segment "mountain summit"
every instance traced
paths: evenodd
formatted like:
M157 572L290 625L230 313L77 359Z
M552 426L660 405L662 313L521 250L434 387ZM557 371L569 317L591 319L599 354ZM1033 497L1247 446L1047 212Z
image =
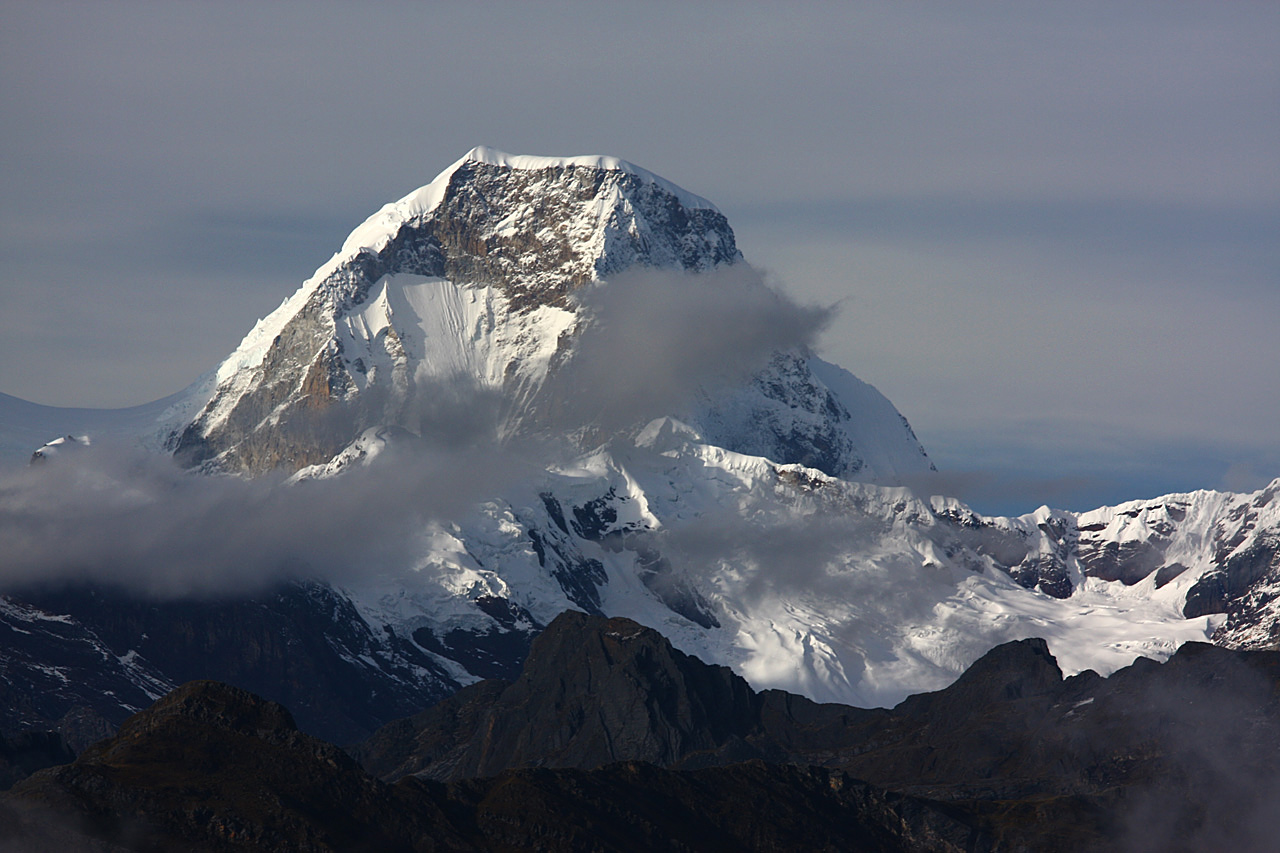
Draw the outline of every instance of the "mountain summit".
M499 439L549 428L605 440L595 419L565 422L585 392L579 343L587 326L582 297L600 288L641 286L618 278L646 270L675 275L736 269L749 276L727 220L711 203L627 162L608 157L532 158L475 148L428 184L380 210L352 232L339 252L251 332L216 372L217 386L209 403L173 441L175 453L185 465L252 474L328 463L369 429L394 426L425 437L441 420L424 417L424 409L437 410L442 398L462 398L461 410L493 409L493 430ZM721 446L808 465L838 476L885 481L932 468L905 420L879 392L780 337L781 349L735 386L702 389L678 411L649 411L633 432L654 416L676 416ZM618 409L616 396L595 408ZM686 338L682 346L696 353L699 342ZM740 288L723 293L726 303L739 295ZM595 385L610 380L595 373Z

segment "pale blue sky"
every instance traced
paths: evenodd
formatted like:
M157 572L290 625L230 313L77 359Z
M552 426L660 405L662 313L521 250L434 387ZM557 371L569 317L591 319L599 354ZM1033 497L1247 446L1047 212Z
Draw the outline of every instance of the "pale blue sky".
M982 510L1023 511L1043 502L1075 509L1178 489L1258 486L1280 472L1280 218L1280 5L1273 3L853 3L557 4L0 2L0 391L46 404L115 406L139 403L174 392L217 363L375 208L416 188L477 143L527 154L612 154L632 161L716 202L730 218L744 254L800 300L842 304L822 354L880 388L902 410L955 488Z

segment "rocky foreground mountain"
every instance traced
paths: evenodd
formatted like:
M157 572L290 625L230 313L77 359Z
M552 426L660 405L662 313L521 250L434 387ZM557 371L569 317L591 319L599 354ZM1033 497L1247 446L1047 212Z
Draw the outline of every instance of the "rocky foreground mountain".
M413 717L388 725L353 751L368 770L389 781L407 776L451 781L533 767L583 769L618 761L640 760L675 769L718 767L750 760L840 771L886 790L947 804L984 835L993 849L1082 849L1114 843L1116 849L1262 849L1273 841L1265 818L1280 777L1280 652L1239 652L1189 642L1163 665L1144 658L1104 679L1090 670L1066 679L1042 639L1006 643L988 652L945 690L911 696L890 710L822 704L780 690L757 692L732 672L683 654L658 634L631 621L565 613L539 637L518 680L480 683Z
M1203 491L1073 513L1045 508L1017 518L988 518L930 489L931 463L902 415L877 391L812 351L822 314L787 301L747 266L726 217L710 203L640 168L607 157L536 158L475 149L424 187L381 209L205 379L177 397L111 416L51 410L0 397L1 446L27 441L23 460L53 436L91 434L75 453L51 452L0 489L2 732L56 729L80 747L191 678L217 678L290 706L304 731L345 745L483 679L515 677L533 639L564 609L628 618L668 635L679 650L730 668L757 690L784 689L816 701L881 707L948 684L986 651L1006 641L1042 636L1065 673L1114 672L1142 656L1165 659L1188 640L1257 649L1275 646L1280 585L1280 481L1249 496ZM103 439L114 433L187 467L160 472Z
M391 724L354 750L356 758L299 731L284 707L217 682L192 682L170 693L70 764L38 771L0 798L0 834L25 850L654 850L1263 850L1273 841L1268 818L1280 755L1280 652L1239 652L1190 643L1162 665L1146 660L1105 678L1089 673L1065 679L1042 640L1019 641L994 648L944 691L911 697L890 711L821 704L781 691L756 692L732 672L682 654L656 633L630 620L567 613L547 627L515 682L481 682L415 717Z

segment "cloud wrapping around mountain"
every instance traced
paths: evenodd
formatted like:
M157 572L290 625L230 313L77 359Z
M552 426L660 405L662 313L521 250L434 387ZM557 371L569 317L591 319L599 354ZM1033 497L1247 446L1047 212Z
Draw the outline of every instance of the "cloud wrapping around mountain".
M257 591L289 578L320 578L333 581L408 565L414 557L415 535L431 520L451 517L529 470L517 454L465 448L448 451L403 443L389 447L367 466L355 466L338 478L287 483L281 476L256 479L200 476L180 470L169 459L147 456L129 448L95 445L72 458L59 459L0 478L0 592L11 592L28 585L85 581L116 586L159 597L224 595Z
M578 307L587 317L573 358L552 380L551 397L558 402L560 425L571 428L588 422L610 432L676 412L689 405L700 388L726 383L744 383L779 350L812 347L835 315L833 308L801 305L768 284L760 272L744 263L696 274L656 270L636 270L623 273L603 285L578 292Z
M831 316L827 309L800 306L769 286L755 269L739 265L701 275L646 271L630 273L581 294L579 308L588 318L573 359L550 381L552 436L498 439L503 399L467 377L432 381L417 388L401 418L408 429L368 465L351 465L338 478L287 483L282 475L254 479L199 476L179 469L171 460L107 442L0 478L0 592L29 585L87 580L162 597L248 593L294 577L334 581L409 568L422 549L416 538L431 521L452 520L517 483L530 482L574 452L556 434L593 422L604 437L682 407L708 382L744 381L778 349L809 346Z

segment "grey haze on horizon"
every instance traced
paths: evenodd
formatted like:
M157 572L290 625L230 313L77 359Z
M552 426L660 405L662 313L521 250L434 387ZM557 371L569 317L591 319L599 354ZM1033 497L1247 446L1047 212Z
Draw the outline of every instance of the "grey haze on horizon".
M527 154L610 154L630 160L716 202L729 218L746 258L802 303L840 306L820 343L820 354L880 388L908 418L952 490L987 512L1025 512L1042 503L1074 509L1196 488L1256 489L1280 473L1280 59L1280 6L1270 3L940 3L646 4L624 9L585 3L528 4L19 2L0 0L0 248L0 392L51 405L116 407L170 395L209 369L339 247L347 232L381 205L419 187L477 143Z

